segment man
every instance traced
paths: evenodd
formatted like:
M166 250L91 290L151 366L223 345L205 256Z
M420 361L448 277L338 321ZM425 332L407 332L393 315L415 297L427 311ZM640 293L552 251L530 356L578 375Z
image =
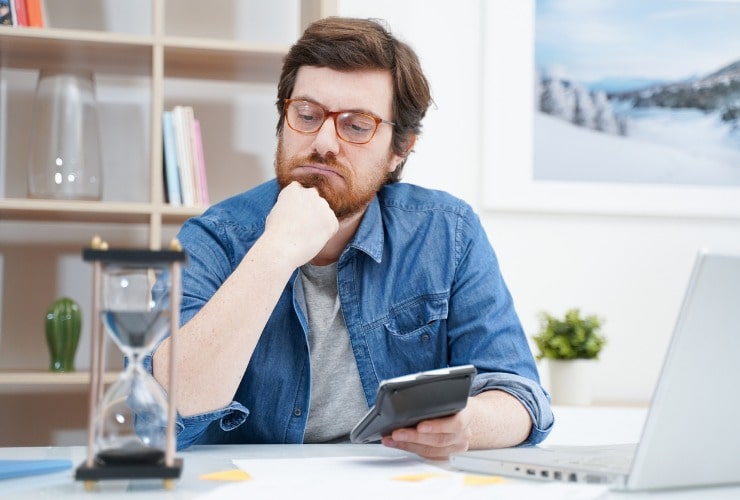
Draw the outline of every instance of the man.
M454 416L425 421L412 428L398 429L382 443L437 460L469 448L500 447L541 442L554 423L548 397L539 384L536 368L493 251L477 217L466 203L444 193L397 182L432 98L415 53L375 21L331 18L313 23L286 56L278 88L276 179L218 204L184 225L179 237L191 260L183 275L182 326L177 357L178 445L217 443L309 443L346 441L350 430L372 404L381 379L450 365L474 364L478 371L466 409ZM169 348L157 348L153 357L153 374L165 389L168 385Z

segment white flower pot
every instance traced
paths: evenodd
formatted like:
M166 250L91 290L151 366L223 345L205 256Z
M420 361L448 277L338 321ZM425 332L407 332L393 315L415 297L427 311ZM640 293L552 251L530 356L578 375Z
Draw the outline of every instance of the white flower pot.
M592 370L597 361L590 359L560 360L548 359L550 382L550 391L552 399L552 403L556 405L590 405L592 400L591 393Z

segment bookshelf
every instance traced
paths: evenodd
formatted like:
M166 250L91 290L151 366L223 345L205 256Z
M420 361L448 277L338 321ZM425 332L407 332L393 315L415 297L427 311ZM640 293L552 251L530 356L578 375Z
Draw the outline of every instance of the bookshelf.
M33 419L26 425L21 415L37 404L50 410L86 400L89 359L89 317L83 316L83 330L76 358L77 374L48 373L48 354L43 331L43 317L50 302L62 295L72 296L88 315L91 308L92 270L80 259L80 250L97 234L114 246L159 248L167 243L186 219L202 212L205 206L175 207L163 202L161 111L180 104L192 106L202 125L210 201L216 202L272 177L276 117L274 99L282 58L307 22L336 12L336 0L214 0L207 2L190 0L45 0L46 24L44 28L0 27L0 293L0 446L55 444L55 432L86 427L87 408L59 411L58 419ZM40 69L91 70L95 76L103 155L103 193L101 201L31 199L26 196L26 169L35 83ZM120 353L108 342L111 370L121 369Z

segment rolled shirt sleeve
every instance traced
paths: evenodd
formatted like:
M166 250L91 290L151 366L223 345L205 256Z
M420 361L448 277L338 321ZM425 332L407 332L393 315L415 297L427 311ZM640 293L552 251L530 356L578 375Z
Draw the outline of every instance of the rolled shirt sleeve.
M506 392L519 400L528 412L533 423L531 431L528 437L520 446L535 445L543 441L550 432L554 424L554 416L551 409L549 396L540 385L530 379L516 375L505 373L484 373L476 376L471 389L471 397L489 390L500 390Z
M181 416L179 412L176 412L175 423L175 430L178 450L184 449L197 443L198 439L204 434L206 430L213 422L218 421L221 429L226 432L230 431L238 427L244 423L249 415L249 410L243 405L237 401L233 401L224 408L185 417ZM142 357L142 364L144 368L148 373L153 374L153 364L152 360L153 356L150 354Z

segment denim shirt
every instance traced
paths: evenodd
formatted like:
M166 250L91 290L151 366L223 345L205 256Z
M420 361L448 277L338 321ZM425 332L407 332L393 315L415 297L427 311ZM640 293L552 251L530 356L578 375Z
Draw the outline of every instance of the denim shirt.
M547 394L540 385L536 366L493 250L479 220L469 205L451 195L403 183L384 186L369 206L356 233L339 258L337 283L341 306L368 406L373 405L380 380L424 370L471 363L478 369L471 395L498 388L516 397L528 411L534 424L525 444L538 444L548 435L554 420ZM302 443L309 410L310 374L307 319L299 306L300 281L297 269L286 285L264 329L231 404L219 410L177 419L178 449L197 444L254 443ZM266 218L276 201L279 188L274 180L217 204L184 224L178 236L190 259L182 274L181 323L186 324L209 300L264 231ZM144 362L151 371L151 355Z

